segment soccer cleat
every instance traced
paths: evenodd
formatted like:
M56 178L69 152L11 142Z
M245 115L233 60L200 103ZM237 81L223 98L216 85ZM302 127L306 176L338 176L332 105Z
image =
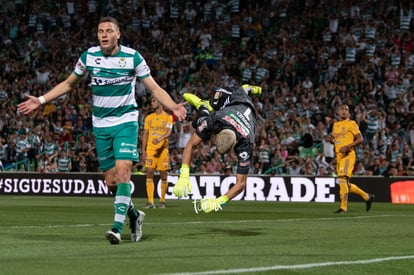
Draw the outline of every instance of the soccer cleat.
M218 199L212 198L206 198L204 199L199 200L201 201L194 200L193 205L194 203L194 209L197 214L200 212L210 213L211 212L216 212L223 209L220 201Z
M119 244L121 241L121 236L119 232L116 231L118 230L113 229L106 232L106 238L110 243L111 244Z
M369 211L371 207L372 203L375 198L375 195L373 194L368 194L369 198L366 202L366 211Z
M339 209L333 213L340 214L344 214L347 212L345 211L344 210L340 208L341 209Z
M158 207L161 208L166 208L166 203L164 202L160 202Z
M253 89L252 94L253 95L261 95L262 93L262 88L259 86L253 86L252 91Z
M156 208L154 204L152 203L147 203L145 207L147 209Z
M138 218L135 221L131 221L130 225L131 229L131 241L136 242L140 241L140 240L142 236L142 227L145 216L145 214L143 211L137 210L137 211L139 214Z
M247 95L252 96L260 96L262 93L262 88L259 86L254 86L247 84L243 84L245 85L242 85L243 90L245 91Z
M214 110L210 104L208 100L203 100L201 99L197 96L193 94L189 93L184 93L183 96L184 100L194 107L198 110L203 105L207 107L210 112L211 112Z

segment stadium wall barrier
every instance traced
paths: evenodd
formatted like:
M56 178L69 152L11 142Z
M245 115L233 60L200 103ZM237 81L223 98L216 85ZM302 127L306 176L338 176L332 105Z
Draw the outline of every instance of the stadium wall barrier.
M104 181L101 173L9 173L3 172L0 176L0 195L30 195L53 196L87 196L91 197L112 196ZM249 175L245 191L233 200L264 201L302 202L323 202L330 203L338 201L338 188L335 177L276 176L258 175ZM398 203L414 203L414 178L404 177L387 178L381 177L354 177L351 181L367 192L376 194L376 201ZM192 175L190 179L193 187L192 194L187 199L196 199L223 195L236 181L236 176L208 175ZM133 174L131 180L133 197L146 198L145 175L137 175ZM178 175L170 174L168 178L169 186L166 199L177 199L172 193L173 186L178 179ZM159 197L161 184L158 176L155 177L157 196ZM360 197L350 194L350 201L361 201Z

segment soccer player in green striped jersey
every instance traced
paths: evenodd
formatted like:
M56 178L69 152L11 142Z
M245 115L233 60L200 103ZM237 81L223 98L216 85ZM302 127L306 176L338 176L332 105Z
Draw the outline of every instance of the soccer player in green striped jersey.
M159 102L167 109L173 111L178 120L184 119L186 115L185 103L175 103L164 89L160 87L152 77L150 70L146 62L139 52L131 48L118 44L121 34L117 20L111 17L102 17L99 22L97 34L99 45L90 48L82 53L76 64L74 71L62 82L40 97L26 94L27 100L18 105L18 111L26 115L42 105L57 98L70 91L89 74L92 88L93 104L92 122L100 168L103 172L106 183L115 197L114 203L115 213L112 228L106 234L107 240L112 244L120 244L126 216L130 218L131 240L135 242L140 241L142 234L142 225L145 214L141 210L136 210L131 201L131 189L130 182L132 163L138 161L138 107L135 97L135 85L137 77Z

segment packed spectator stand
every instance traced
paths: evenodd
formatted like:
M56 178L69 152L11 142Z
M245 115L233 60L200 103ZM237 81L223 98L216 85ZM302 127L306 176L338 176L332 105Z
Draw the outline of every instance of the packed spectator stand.
M71 159L71 172L96 172L98 168L91 124L91 92L87 80L67 95L47 104L27 118L16 111L16 105L24 99L23 93L40 96L71 73L80 54L89 47L97 44L96 27L101 16L109 15L119 19L121 27L121 43L139 50L151 67L153 77L177 102L181 102L183 92L192 92L203 98L208 98L214 87L247 84L262 86L263 94L252 98L260 115L251 174L289 175L332 175L336 169L332 146L323 140L336 118L336 109L343 102L352 108L352 116L360 125L365 141L357 150L358 161L354 175L401 176L414 175L414 84L413 76L414 54L414 8L410 1L315 1L299 0L295 1L255 0L157 1L89 0L73 1L1 1L0 42L0 156L2 171L67 172L66 159ZM233 154L221 156L216 152L213 140L195 150L191 172L211 174L220 173L233 168L237 160ZM191 122L195 113L189 106L187 121L175 122L175 132L172 136L170 148L172 172L177 172L181 163L181 153L191 131ZM138 83L136 93L140 111L140 126L149 110L149 93ZM313 146L309 148L301 145L304 134L313 136ZM142 172L142 166L139 162L134 168L136 172Z

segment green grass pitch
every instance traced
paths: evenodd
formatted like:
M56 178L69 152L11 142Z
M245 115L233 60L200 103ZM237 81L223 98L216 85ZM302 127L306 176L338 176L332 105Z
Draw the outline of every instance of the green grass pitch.
M414 274L414 205L397 205L389 203L374 203L370 212L365 212L365 204L361 202L349 202L348 214L333 214L340 204L324 203L292 203L232 201L219 212L208 214L195 214L191 200L170 200L166 209L145 209L146 216L143 228L144 234L140 242L132 243L129 238L129 228L126 224L121 245L111 245L104 239L105 232L110 228L113 218L113 198L63 197L7 196L0 196L0 274L128 274L142 275L149 274L342 274ZM134 198L135 206L145 206L145 199Z

